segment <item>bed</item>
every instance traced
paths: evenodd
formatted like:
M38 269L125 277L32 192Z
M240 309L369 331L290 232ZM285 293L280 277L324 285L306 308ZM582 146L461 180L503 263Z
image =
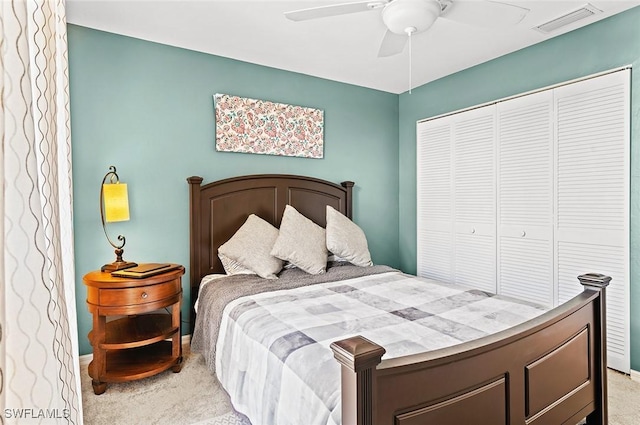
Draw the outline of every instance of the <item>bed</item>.
M340 391L340 422L344 425L493 424L576 424L586 417L587 424L607 424L607 401L605 323L605 289L611 278L596 274L585 274L578 278L585 289L582 293L561 306L512 327L448 347L384 359L386 347L361 335L332 341L328 347L336 365L329 379L335 381ZM222 180L202 185L203 179L195 176L187 179L190 190L190 241L191 327L192 335L197 334L194 305L203 277L225 273L217 254L218 248L240 228L251 213L278 227L288 204L320 226L325 226L327 204L351 219L353 182L337 184L310 177L286 175L251 175ZM315 358L307 358L309 368L319 370ZM380 274L394 273L389 270L380 270ZM370 279L356 276L349 279Z

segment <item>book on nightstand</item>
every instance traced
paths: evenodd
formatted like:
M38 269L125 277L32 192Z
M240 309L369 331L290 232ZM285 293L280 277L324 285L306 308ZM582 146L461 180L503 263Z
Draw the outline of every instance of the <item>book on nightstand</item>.
M111 275L115 277L136 278L146 278L158 274L164 273L182 267L178 264L162 263L144 263L137 266L112 272Z

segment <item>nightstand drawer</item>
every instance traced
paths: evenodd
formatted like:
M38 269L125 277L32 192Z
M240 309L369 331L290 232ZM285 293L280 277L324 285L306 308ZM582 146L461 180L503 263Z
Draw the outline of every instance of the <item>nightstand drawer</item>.
M181 289L181 279L175 280L154 285L119 289L99 289L99 304L102 306L120 306L146 304L168 298L179 293Z

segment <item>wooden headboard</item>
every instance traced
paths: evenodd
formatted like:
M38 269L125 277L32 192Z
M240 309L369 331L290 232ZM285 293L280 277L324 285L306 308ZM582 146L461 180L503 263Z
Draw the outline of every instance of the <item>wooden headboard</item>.
M329 205L352 219L352 192L353 182L347 181L340 185L316 178L292 175L274 174L241 176L218 181L202 185L203 178L194 176L187 178L190 190L190 246L191 334L195 323L195 312L193 306L197 297L200 281L206 274L225 273L217 255L218 248L229 239L242 225L250 214L255 214L278 228L287 203L322 227L326 227L326 205Z

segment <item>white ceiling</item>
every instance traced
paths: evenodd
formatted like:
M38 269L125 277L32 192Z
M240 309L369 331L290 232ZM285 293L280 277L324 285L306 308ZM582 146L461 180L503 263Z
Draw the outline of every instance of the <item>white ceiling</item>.
M426 32L414 35L412 39L411 68L408 43L402 54L378 59L378 49L386 29L379 10L298 22L287 20L282 12L346 2L350 0L247 1L195 0L67 0L67 19L70 23L165 44L394 93L402 93L413 88L464 69L556 36L639 5L640 1L595 0L591 1L544 1L499 0L531 10L519 24L504 28L490 28L468 25L441 18ZM586 5L591 4L603 12L569 25L549 34L538 32L534 27ZM454 7L463 7L466 2L482 2L486 0L454 0Z

